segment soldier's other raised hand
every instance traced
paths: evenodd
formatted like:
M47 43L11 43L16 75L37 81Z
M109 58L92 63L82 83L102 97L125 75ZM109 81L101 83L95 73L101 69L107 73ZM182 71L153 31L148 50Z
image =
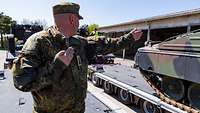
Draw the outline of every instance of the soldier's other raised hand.
M71 47L70 46L67 50L63 50L57 53L55 57L55 59L58 58L60 60L67 66L70 64L72 59L74 55L74 49Z
M136 41L140 39L143 33L142 31L135 28L136 29L134 29L130 32L135 40Z

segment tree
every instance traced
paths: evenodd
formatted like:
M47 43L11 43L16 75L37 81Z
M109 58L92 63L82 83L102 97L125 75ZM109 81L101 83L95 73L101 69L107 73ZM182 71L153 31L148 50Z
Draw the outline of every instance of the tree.
M10 32L11 24L17 21L12 21L12 18L8 16L3 14L3 12L1 12L0 15L0 32L1 34L5 33L9 33Z
M88 27L88 32L89 34L96 29L98 29L99 25L95 24L90 24Z
M12 18L6 15L5 16L3 12L0 12L0 43L1 41L0 45L1 49L3 47L4 49L5 46L3 45L7 43L3 43L4 38L3 40L3 34L8 33L10 33L11 25L14 23L16 23L16 21L12 21Z

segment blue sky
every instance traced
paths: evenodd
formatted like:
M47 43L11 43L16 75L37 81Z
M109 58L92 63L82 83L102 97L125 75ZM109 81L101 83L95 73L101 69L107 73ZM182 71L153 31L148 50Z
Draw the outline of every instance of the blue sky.
M174 12L176 12L193 9L200 8L200 0L65 0L68 1L75 2L80 4L81 8L80 10L80 14L85 18L79 22L81 23L79 24L90 24L95 23L101 26L105 26L110 25L117 24L125 22L132 21L137 19L141 19L154 16L162 15ZM48 24L49 26L53 24L52 7L55 4L61 0L0 0L0 12L4 12L7 15L20 22L24 19L35 20L45 20Z

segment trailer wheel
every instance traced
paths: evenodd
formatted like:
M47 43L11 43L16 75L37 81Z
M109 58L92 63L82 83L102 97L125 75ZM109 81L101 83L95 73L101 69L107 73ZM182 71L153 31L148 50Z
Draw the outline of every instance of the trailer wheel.
M162 113L160 109L155 105L145 100L141 99L140 102L140 107L141 113Z
M100 85L100 80L94 73L92 76L92 81L93 85L99 87Z
M132 103L131 98L131 96L129 92L125 90L120 88L118 92L118 96L121 102L127 105Z
M4 76L4 72L2 73L0 73L0 80L2 80L6 79L5 74Z
M107 81L104 81L103 86L104 92L106 92L108 94L112 94L113 92L113 88L111 84Z

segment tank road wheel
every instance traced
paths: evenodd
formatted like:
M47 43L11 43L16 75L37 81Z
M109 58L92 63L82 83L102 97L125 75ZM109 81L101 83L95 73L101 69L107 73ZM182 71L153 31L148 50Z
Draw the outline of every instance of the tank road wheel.
M121 102L127 105L132 103L131 98L131 94L127 91L123 89L120 88L118 92L118 96Z
M100 85L100 80L94 73L92 76L92 81L93 85L99 87Z
M191 105L196 108L200 110L200 85L198 84L193 84L189 86L188 91L188 99Z
M113 88L111 84L107 81L104 81L103 88L105 93L106 92L108 94L112 94L113 92Z
M140 109L142 113L161 113L161 110L155 105L145 100L141 99L140 102Z
M181 80L173 78L167 77L163 77L161 84L161 88L165 95L172 99L174 99L176 101L180 101L182 98L183 100L183 98L185 94L185 88L184 84Z

